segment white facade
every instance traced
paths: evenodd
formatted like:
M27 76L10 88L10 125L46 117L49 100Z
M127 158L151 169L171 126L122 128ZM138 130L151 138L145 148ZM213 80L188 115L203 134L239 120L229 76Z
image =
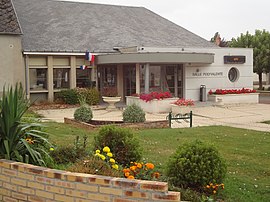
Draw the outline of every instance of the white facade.
M207 94L210 90L223 89L233 89L248 88L253 89L253 49L233 48L220 48L216 49L209 49L206 51L214 53L214 63L208 65L202 66L198 64L186 64L184 68L185 82L184 89L185 92L184 97L196 100L199 100L200 85L205 85ZM230 56L237 55L246 56L246 62L243 64L224 64L224 56ZM228 76L229 70L234 67L238 70L238 75L236 81L233 82L229 80ZM194 50L198 52L203 50Z
M176 47L170 48L140 47L139 47L137 52L173 52L177 53L181 52L194 53L210 53L214 54L214 62L211 64L187 63L183 64L183 97L187 99L200 100L200 86L205 84L206 88L206 94L211 90L222 89L237 89L246 88L253 89L253 50L246 48L220 48L220 47L212 49L206 48L180 48ZM224 64L224 56L245 56L245 63L241 64ZM230 81L228 75L231 68L235 68L237 71L237 77L235 81Z

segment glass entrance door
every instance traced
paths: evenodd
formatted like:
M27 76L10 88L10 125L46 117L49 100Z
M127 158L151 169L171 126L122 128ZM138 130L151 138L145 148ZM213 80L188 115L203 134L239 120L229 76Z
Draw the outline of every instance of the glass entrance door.
M165 71L164 73L165 77L163 83L164 81L164 90L170 91L173 96L178 97L183 97L183 80L182 76L183 74L183 70L182 65L168 65L166 66L165 67Z
M125 65L123 66L124 72L123 71L124 75L124 94L125 96L129 96L135 94L136 92L136 70L135 65Z

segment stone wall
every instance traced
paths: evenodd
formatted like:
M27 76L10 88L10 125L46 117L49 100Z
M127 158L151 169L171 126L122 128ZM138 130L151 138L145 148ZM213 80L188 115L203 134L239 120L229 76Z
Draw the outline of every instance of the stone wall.
M35 166L28 164L5 160L1 159L0 162L0 201L15 202L31 201L32 202L55 202L59 201L68 202L86 202L90 201L97 202L105 201L112 202L130 202L153 201L157 202L162 201L180 201L180 192L168 192L168 186L166 182L161 182L138 180L130 180L122 178L117 178L95 175L69 172L58 170Z

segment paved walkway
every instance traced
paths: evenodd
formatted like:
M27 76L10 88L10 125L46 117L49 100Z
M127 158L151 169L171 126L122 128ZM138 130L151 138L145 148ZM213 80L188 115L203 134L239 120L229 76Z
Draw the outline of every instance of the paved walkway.
M262 131L270 132L270 124L264 124L259 122L270 120L270 109L269 105L265 104L246 104L226 106L214 106L207 103L203 104L199 104L194 107L193 112L194 115L193 120L193 127L199 126L222 125L255 130ZM39 110L38 113L44 116L44 121L49 120L59 122L63 122L64 117L73 118L73 115L76 108L69 108L67 109L45 110ZM122 121L122 110L111 111L107 111L103 108L104 109L93 108L93 116L95 120L115 120ZM151 114L147 113L145 118L149 121L156 120L166 120L166 116L169 114ZM180 123L173 122L172 127L174 128L185 127L189 127L189 123L183 121Z

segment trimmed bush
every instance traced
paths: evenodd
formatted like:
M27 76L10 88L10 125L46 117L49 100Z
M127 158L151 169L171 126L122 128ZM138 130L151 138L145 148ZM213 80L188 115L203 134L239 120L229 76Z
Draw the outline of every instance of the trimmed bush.
M212 183L222 183L226 173L226 165L224 161L221 157L217 149L211 145L205 144L199 141L195 141L195 142L181 146L177 150L170 158L167 167L166 171L168 178L169 182L174 186L184 188L190 188L197 191L202 191L207 184Z
M61 90L61 91L56 93L56 100L59 100L65 103L66 104L72 104L70 105L78 104L79 102L78 96L76 90L74 89L67 89L65 90Z
M146 120L145 117L145 113L140 106L136 105L137 104L134 104L130 105L124 110L123 115L123 120L124 122L133 123L144 122Z
M138 161L141 159L142 153L141 149L140 149L138 140L135 138L133 133L130 129L120 128L110 125L106 126L104 126L100 129L98 134L95 136L94 141L94 148L97 149L101 149L106 146L108 146L114 154L115 158L116 161L120 164L124 166L129 165L131 161L136 162L134 161Z
M99 95L100 97L98 90L95 88L77 88L76 91L79 98L82 99L82 98L86 100L84 101L89 105L95 105L99 104Z
M90 122L88 121L92 120L93 116L92 111L90 107L84 104L85 105L80 106L79 108L75 110L74 115L74 119L78 121L86 122Z

